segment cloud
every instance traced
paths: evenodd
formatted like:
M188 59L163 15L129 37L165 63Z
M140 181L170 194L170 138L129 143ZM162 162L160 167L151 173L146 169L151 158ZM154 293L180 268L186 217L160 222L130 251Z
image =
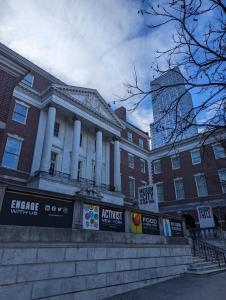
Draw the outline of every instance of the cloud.
M132 80L133 68L134 63L145 86L152 77L150 66L155 59L154 54L154 49L165 49L170 31L166 34L166 29L153 32L147 29L144 22L144 18L137 13L142 3L134 0L116 0L112 1L100 0L63 0L59 1L35 0L0 0L1 4L0 17L0 40L6 45L67 83L73 85L95 88L102 94L106 101L110 102L115 99L115 95L124 95L125 89L122 83ZM145 130L148 130L147 124L151 123L151 102L149 98L147 104L134 113L130 119Z

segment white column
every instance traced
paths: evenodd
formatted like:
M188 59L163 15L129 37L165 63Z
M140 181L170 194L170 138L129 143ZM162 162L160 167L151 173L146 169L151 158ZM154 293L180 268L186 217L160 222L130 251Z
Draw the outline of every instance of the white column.
M105 171L106 175L105 178L105 182L108 186L110 183L110 143L107 139L105 145L106 145L105 152L105 159L106 167Z
M120 153L120 142L117 140L115 140L114 143L114 182L115 190L117 191L121 191L121 181L120 166L121 162Z
M50 167L51 154L53 135L54 128L56 113L56 108L51 106L50 106L48 110L47 122L45 132L44 142L43 146L41 162L40 166L40 170L48 172Z
M77 179L78 173L79 154L80 146L81 125L81 121L80 120L76 120L74 121L73 134L72 152L71 161L71 178L73 179Z
M101 131L97 131L96 136L96 149L95 166L95 184L98 185L96 186L101 185L101 181L102 165L102 133Z

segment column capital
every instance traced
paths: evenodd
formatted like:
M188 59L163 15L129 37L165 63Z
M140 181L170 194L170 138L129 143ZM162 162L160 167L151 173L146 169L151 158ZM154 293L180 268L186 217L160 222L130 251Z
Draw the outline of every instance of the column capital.
M117 136L113 136L112 139L114 141L119 141L120 143L121 138Z
M80 121L81 123L81 121L77 115L73 115L72 120L73 122L78 121Z

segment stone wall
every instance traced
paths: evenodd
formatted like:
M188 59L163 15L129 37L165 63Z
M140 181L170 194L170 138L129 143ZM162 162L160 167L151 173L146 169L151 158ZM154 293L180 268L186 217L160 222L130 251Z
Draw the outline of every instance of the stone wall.
M64 300L101 299L127 291L179 276L185 272L191 260L191 251L184 238L180 238L176 244L172 244L176 240L171 240L171 244L167 244L165 239L159 236L137 235L129 233L95 232L80 230L6 226L0 226L0 300L22 300L39 299Z

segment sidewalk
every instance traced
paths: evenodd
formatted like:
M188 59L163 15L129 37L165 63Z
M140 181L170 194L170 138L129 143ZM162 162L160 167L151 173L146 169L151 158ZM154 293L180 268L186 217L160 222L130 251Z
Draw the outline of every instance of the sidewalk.
M119 296L119 295L107 299L110 300L226 300L226 272L222 272L214 275L208 276L196 276L188 274L180 278L171 280L161 283L126 293Z

